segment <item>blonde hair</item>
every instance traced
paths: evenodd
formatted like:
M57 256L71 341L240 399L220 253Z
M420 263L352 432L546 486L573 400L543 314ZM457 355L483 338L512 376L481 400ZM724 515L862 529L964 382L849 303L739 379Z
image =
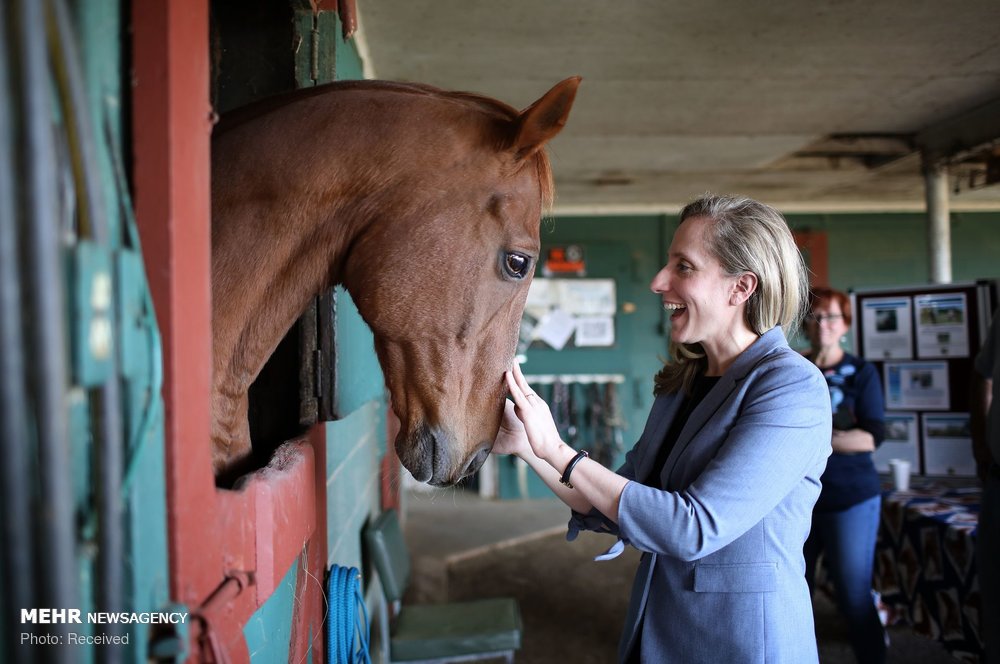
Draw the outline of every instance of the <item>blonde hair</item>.
M781 325L787 334L800 324L809 292L808 277L804 262L785 219L775 208L746 197L736 197L707 195L683 207L679 223L694 217L707 217L712 223L706 227L705 237L711 254L719 261L724 272L732 277L751 272L757 279L757 287L745 304L745 322L759 336L777 325ZM671 358L655 377L655 395L672 393L683 390L688 393L695 376L708 365L701 344L677 344L671 340L669 346Z

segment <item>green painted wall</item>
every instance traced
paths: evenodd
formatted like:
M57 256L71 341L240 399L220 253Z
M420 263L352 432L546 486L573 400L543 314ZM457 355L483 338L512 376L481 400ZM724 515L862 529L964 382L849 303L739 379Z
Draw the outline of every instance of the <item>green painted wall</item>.
M372 400L337 422L327 423L327 486L328 564L361 568L361 532L369 517L377 512L379 505L379 438L384 430L384 409L378 401Z
M788 222L793 229L826 232L828 240L830 285L842 290L926 283L930 276L928 243L925 216L915 213L884 214L789 215ZM958 281L1000 277L1000 213L954 213L952 217L952 256L953 280Z

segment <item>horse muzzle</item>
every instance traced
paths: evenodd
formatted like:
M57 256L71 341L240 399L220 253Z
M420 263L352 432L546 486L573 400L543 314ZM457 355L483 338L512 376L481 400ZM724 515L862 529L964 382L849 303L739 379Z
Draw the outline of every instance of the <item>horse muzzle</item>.
M481 443L470 452L460 446L452 433L439 427L431 427L423 425L409 437L400 432L395 442L395 447L401 463L413 476L417 481L440 487L450 486L479 470L488 457L492 443Z

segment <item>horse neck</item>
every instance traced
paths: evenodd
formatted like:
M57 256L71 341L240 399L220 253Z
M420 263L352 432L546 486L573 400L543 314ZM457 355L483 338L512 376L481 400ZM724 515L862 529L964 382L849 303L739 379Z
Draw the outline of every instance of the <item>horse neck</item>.
M248 388L278 344L304 310L312 298L340 282L342 260L357 230L357 225L347 213L322 216L299 201L282 199L274 201L269 210L259 212L268 220L249 232L239 233L227 243L227 255L214 262L213 324L215 328L215 382L229 393L238 393Z

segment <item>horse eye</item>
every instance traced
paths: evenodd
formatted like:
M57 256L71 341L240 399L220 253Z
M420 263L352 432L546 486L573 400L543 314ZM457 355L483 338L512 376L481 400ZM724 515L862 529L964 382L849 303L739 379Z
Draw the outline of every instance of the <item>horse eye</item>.
M506 274L517 281L526 277L531 265L530 258L522 254L511 252L506 252L503 264Z

